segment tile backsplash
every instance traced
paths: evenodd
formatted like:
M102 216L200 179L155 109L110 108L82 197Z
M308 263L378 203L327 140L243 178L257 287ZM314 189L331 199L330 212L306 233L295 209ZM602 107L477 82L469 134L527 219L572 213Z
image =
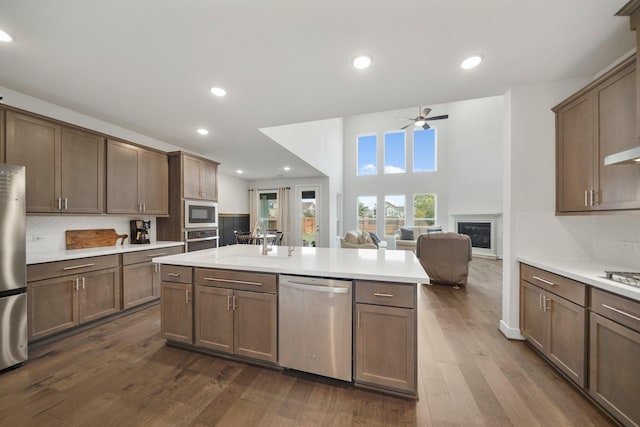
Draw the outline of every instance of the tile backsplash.
M593 244L594 258L606 262L617 265L626 266L636 269L633 271L640 271L640 214L619 214L617 215L610 215L594 216L593 239Z
M64 250L66 245L65 240L65 230L72 230L95 229L114 228L118 234L129 234L129 221L136 218L113 216L76 216L59 215L55 216L27 216L26 221L26 246L27 252L38 252L54 250ZM151 220L150 238L152 242L156 240L156 217L144 217ZM125 243L129 242L128 238Z

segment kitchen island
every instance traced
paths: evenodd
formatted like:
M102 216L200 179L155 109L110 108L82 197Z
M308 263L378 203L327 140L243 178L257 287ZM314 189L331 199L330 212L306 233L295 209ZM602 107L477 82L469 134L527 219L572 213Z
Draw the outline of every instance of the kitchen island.
M279 246L262 256L260 245L235 245L214 249L155 258L153 262L161 264L161 309L163 338L171 345L274 367L280 367L278 355L278 306L280 275L299 276L301 280L318 279L340 279L352 282L348 331L353 350L349 362L352 368L352 379L355 385L410 397L417 397L417 285L429 282L429 278L413 253L407 251L301 247L296 247L289 257L289 248ZM332 330L336 335L345 331Z

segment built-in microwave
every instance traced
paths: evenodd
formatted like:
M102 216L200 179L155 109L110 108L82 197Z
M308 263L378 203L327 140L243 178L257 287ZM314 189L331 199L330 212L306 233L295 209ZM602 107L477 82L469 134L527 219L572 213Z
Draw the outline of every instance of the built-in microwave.
M192 200L188 200L184 199L185 211L185 228L193 228L214 227L218 227L218 206L216 202Z

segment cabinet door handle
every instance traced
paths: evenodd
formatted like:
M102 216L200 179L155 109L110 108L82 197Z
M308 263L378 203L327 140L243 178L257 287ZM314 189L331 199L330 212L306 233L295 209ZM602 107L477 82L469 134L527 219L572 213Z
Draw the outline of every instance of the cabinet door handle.
M542 294L539 294L539 309L542 310L543 310L542 304L542 300L543 296Z
M168 272L167 275L173 277L180 277L181 275L180 273Z
M148 255L146 256L150 258L166 255L166 253L155 253L157 254Z
M238 307L237 298L237 297L235 294L233 297L233 311L236 311Z
M142 204L142 212L145 212L146 210L146 204L144 201Z
M82 289L85 290L85 278L83 275L82 280Z
M551 286L555 286L556 285L555 283L545 279L539 277L534 275L533 278L539 281Z
M68 198L65 197L64 200L64 210L68 210Z
M231 311L231 298L232 298L231 294L229 294L227 295L228 303L228 311Z
M622 315L637 321L640 321L640 318L624 311L608 305L606 304L602 304L603 307Z
M551 310L552 306L551 307L552 300L543 296L543 311ZM549 305L547 307L547 303L548 301Z
M218 278L204 277L203 280L210 281L217 281L231 283L239 284L243 284L255 286L263 286L263 284L258 282L254 282L237 280Z
M186 304L189 304L190 300L189 295L189 290L187 289L185 289L185 300Z
M76 278L75 281L75 291L79 291L79 278Z
M378 293L376 292L372 295L380 297L385 297L390 298L395 296L393 294L385 293Z
M360 329L361 316L361 312L362 311L358 310L357 315L357 329Z
M94 266L96 264L94 263L86 263L88 264L84 264L75 266L64 267L63 270L70 270L82 268Z
M62 206L61 197L58 197L57 200L57 209L60 210L62 209Z
M585 207L588 207L589 206L588 197L588 190L585 190L584 193L584 203Z

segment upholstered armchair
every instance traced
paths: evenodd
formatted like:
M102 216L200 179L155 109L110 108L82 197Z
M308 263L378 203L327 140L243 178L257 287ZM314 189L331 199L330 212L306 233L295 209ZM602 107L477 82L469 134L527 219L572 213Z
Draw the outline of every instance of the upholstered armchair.
M452 232L443 232L441 233L435 233L423 234L418 237L416 247L416 255L432 282L448 283L453 284L456 288L460 285L466 285L468 277L469 269L468 265L472 258L472 248L469 236Z

